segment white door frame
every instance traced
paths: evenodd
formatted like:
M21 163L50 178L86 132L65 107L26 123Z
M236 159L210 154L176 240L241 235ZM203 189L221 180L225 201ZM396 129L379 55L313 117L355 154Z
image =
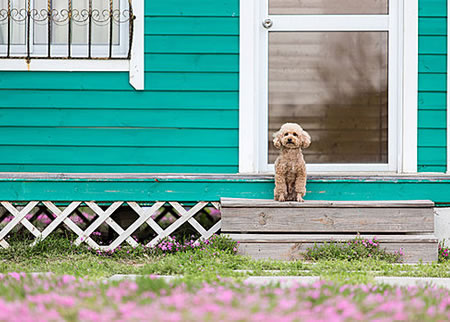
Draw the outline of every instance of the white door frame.
M370 16L354 15L350 16L324 15L303 15L301 20L289 15L270 15L275 22L270 31L298 30L309 30L313 31L328 30L381 30L390 29L389 48L394 48L394 44L398 44L396 52L389 55L389 66L399 68L390 70L389 103L390 109L397 107L397 112L389 111L389 141L395 144L389 149L389 164L377 165L358 164L336 165L314 165L309 167L309 171L322 173L331 172L417 172L417 105L418 9L418 0L399 1L390 1L390 12L404 12L401 14L380 16L376 15ZM263 0L266 6L261 5L262 0L247 0L240 3L240 104L239 169L240 173L262 173L273 172L273 167L267 165L267 95L263 95L267 92L268 57L267 44L268 33L261 23L267 16L267 0ZM403 29L402 33L394 32Z

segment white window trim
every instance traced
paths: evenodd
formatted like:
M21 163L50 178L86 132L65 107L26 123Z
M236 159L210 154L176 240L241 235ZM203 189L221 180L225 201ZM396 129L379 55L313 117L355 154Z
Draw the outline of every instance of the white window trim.
M89 71L93 72L120 71L129 72L129 81L130 85L137 90L144 90L144 6L144 0L133 0L133 14L137 17L134 21L133 39L130 60L120 60L116 59L112 60L99 60L75 59L31 59L28 64L25 59L0 59L0 71Z
M266 119L266 115L261 115L259 106L267 106L266 99L262 98L258 94L261 87L261 80L267 71L260 68L261 64L259 52L262 47L261 40L266 32L261 25L263 14L254 14L259 10L263 10L259 4L261 0L247 0L240 3L240 92L239 104L240 108L239 135L239 173L255 173L266 172L264 168L264 160L260 160L261 149L265 149L260 137L262 121ZM399 47L398 58L403 64L402 73L398 75L401 87L397 96L399 106L403 107L398 116L402 121L397 121L397 160L396 173L412 173L417 172L417 92L418 70L418 0L399 1L399 10L404 10L403 21L398 21L399 25L403 24L403 34L399 35ZM347 172L352 171L359 172L387 171L386 165L371 165L371 171L363 170L368 164L353 164L350 171L348 165L336 165L321 165L320 172ZM269 166L269 172L274 172ZM284 26L277 26L279 30ZM367 24L371 23L370 18ZM259 33L260 37L255 37Z

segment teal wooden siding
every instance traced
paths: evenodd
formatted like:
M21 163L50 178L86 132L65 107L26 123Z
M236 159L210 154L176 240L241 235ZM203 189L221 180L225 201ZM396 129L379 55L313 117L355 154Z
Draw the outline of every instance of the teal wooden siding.
M447 65L447 0L419 0L419 83L418 104L419 108L418 115L418 171L423 172L445 172L447 161L446 125Z
M142 92L135 92L129 84L127 73L82 73L0 72L0 154L0 171L97 172L158 172L233 173L238 171L238 136L239 0L154 0L145 2L145 71L146 89ZM447 51L446 18L446 0L419 0L419 93L418 166L420 171L442 172L446 170L446 57Z
M274 178L266 177L253 177L249 178L237 177L209 178L205 176L201 179L152 177L140 178L130 176L122 179L112 178L73 178L65 177L33 179L28 178L6 178L0 176L0 188L2 199L7 200L25 201L30 200L49 200L65 202L69 200L92 200L109 202L114 201L134 201L147 202L159 200L170 201L196 201L200 200L219 201L221 197L232 197L266 199L273 199ZM318 178L310 177L307 184L306 200L400 200L423 199L432 200L440 205L450 205L449 177L434 177L418 179L414 177L408 178L391 178L387 181L384 177L373 178L350 178L338 177Z
M238 171L238 134L239 0L154 0L145 2L145 91L137 92L129 85L128 73L118 72L0 72L0 172L119 172L128 173L139 172L162 173L234 173Z

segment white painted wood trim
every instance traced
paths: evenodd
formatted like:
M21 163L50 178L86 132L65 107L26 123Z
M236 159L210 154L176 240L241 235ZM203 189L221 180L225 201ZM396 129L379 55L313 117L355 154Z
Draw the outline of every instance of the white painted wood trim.
M257 32L259 16L255 13L259 6L259 0L246 0L240 2L240 52L239 91L239 173L256 173L259 166L257 161L258 151L258 140L257 136L258 132L256 119L258 108L258 80L259 76L257 54L259 43L259 39L255 36Z
M0 232L0 240L3 241L3 240L12 229L23 220L28 213L38 204L38 201L31 201L23 208L19 211L10 204L12 203L4 201L6 202L1 202L1 205L11 213L14 217L10 222L6 224Z
M184 223L188 221L193 217L203 208L209 203L207 202L199 202L194 206L187 211L176 202L169 202L172 207L178 212L177 208L174 208L176 204L184 210L180 213L179 211L180 216L177 220L168 227L160 234L152 239L146 246L149 247L157 245L158 242L166 237L169 237L177 228L181 227ZM192 227L196 228L195 226Z
M96 60L78 59L31 59L29 65L25 59L0 59L0 71L65 71L69 72L74 71L104 72L111 71L125 71L129 72L129 83L137 90L144 90L144 80L145 76L144 67L144 0L133 0L133 12L136 17L134 24L133 41L130 60L122 59L124 60L104 60L100 59ZM25 48L22 44L19 48Z
M219 181L224 182L247 181L258 182L273 180L273 174L238 174L234 173L226 174L208 174L204 173L194 174L185 174L143 173L64 173L24 172L0 172L0 181L18 181L22 182L33 181L43 181L60 182L73 180L80 181L104 181L108 182L112 181L127 182L131 181L135 182L148 181L155 182L155 180L162 181ZM378 172L375 174L366 174L363 172L332 172L325 174L318 174L313 176L309 176L311 180L355 180L378 181L414 180L429 181L437 181L442 180L446 181L450 180L450 175L439 173L423 173L405 174L382 172Z
M109 247L112 249L116 249L120 245L121 245L123 241L130 239L134 242L134 239L130 236L143 224L148 220L153 218L150 217L155 214L164 204L164 202L157 202L151 207L146 209L142 209L137 203L134 203L133 210L140 210L137 213L140 217L135 221L124 231L119 235Z
M337 31L380 31L389 30L389 16L387 15L338 15L301 15L301 19L299 19L299 15L269 15L274 22L269 31L294 31L298 30L305 31L326 31L330 30Z
M417 172L418 126L418 13L418 0L405 0L403 10L404 10L403 33L403 100L402 139L402 167L401 172L406 173L413 173Z
M136 17L134 24L133 43L131 51L131 57L129 63L129 81L132 86L137 90L144 90L145 86L144 82L145 78L144 67L144 47L145 43L144 36L144 0L133 0L133 12Z
M403 157L402 150L402 142L403 138L402 131L402 91L402 81L403 67L402 63L403 59L402 55L403 51L402 38L403 40L403 30L402 25L404 12L403 11L402 0L389 2L389 28L388 51L388 170L392 172L402 172L402 167L401 162ZM374 171L377 167L369 169L369 171Z
M4 210L14 217L11 221L4 226L0 231L0 247L7 248L11 245L5 240L12 229L18 226L23 226L31 232L35 237L30 246L35 245L49 236L62 224L72 231L78 236L75 242L76 246L86 242L92 249L100 249L106 251L111 251L125 242L136 248L139 244L131 235L145 223L151 227L157 235L146 246L155 246L161 239L168 237L186 222L190 224L200 235L199 241L209 238L221 228L221 219L212 227L207 230L194 217L205 207L209 205L218 210L220 207L218 202L208 202L202 201L198 202L192 207L187 208L178 202L167 202L173 210L181 216L171 224L164 231L152 216L157 217L159 211L163 206L168 207L166 201L155 202L151 207L142 207L136 202L126 202L131 209L139 216L125 229L123 228L110 217L119 207L125 203L124 201L117 201L113 203L104 211L95 201L84 202L78 201L73 201L66 207L56 206L52 201L43 201L42 203L54 216L50 216L51 222L42 232L35 227L26 217L34 209L39 206L40 201L31 201L24 207L16 208L11 201L2 201L0 204L0 210ZM108 226L118 233L118 237L108 245L100 246L90 237L94 231L98 229L102 224ZM97 215L92 219L93 221L87 223L87 227L83 230L69 217L80 207L85 207L86 205ZM39 209L37 213L42 213L46 210Z
M0 62L0 71L95 71L129 71L129 64L128 60L96 60L74 59L32 59L28 65L25 59L2 59Z
M123 203L123 201L117 201L112 204L104 211L94 202L85 202L98 216L95 221L93 221L83 233L75 240L74 245L78 246L84 241L104 222L111 216L113 212L119 208Z
M77 201L73 201L62 211L51 203L50 207L54 207L52 212L57 217L42 231L41 238L39 239L35 239L35 240L32 244L32 245L36 245L42 238L42 240L49 236L49 234L55 230L62 222L66 220L81 203Z
M388 171L400 173L417 173L417 93L418 71L418 0L399 1L391 1L391 15L376 15L370 16L304 15L301 19L288 15L270 15L274 22L271 31L298 30L390 30L390 48L396 47L397 53L389 58L391 79L395 80L396 86L390 85L390 106L398 106L399 110L391 114L389 139L390 141L389 164L332 164L309 165L309 171L315 172L344 171L373 172ZM262 121L266 116L259 107L266 105L267 97L260 94L262 86L267 86L267 59L266 55L260 55L261 51L267 50L267 33L261 24L263 19L268 17L266 5L261 5L258 0L241 1L240 10L241 14L240 27L240 105L239 173L273 173L273 165L267 165L267 149L265 141L258 133L267 133L267 125ZM361 25L355 27L356 22Z
M257 134L258 139L259 153L256 157L258 160L258 165L257 172L267 172L268 158L268 147L267 140L268 128L269 110L268 112L269 98L268 88L269 82L269 33L267 29L262 26L262 21L267 17L269 17L268 12L268 0L264 0L264 5L260 5L259 33L257 36L260 42L259 47L256 49L259 55L257 70L260 71L258 89L257 91L259 100L257 108L258 136Z
M372 164L366 163L368 164L307 164L306 166L308 174L321 174L331 172L353 172L366 173L377 172L375 173L384 172L393 172L388 164ZM262 173L274 173L274 164L268 164L266 170Z
M112 49L115 56L127 57L128 51L128 46L125 46L125 43L128 43L128 39L123 40L124 36L123 35L128 33L128 28L124 27L121 33L121 41L125 42L121 45L112 45ZM108 58L109 46L104 44L94 44L91 49L92 57ZM51 53L52 57L58 57L62 58L67 57L68 53L67 49L67 45L56 44L52 44L51 49ZM32 57L38 57L47 58L47 45L38 45L30 43L30 46ZM85 45L71 44L71 57L75 58L80 57L87 57L87 46ZM10 49L12 57L19 56L25 58L26 46L22 45L11 45ZM3 55L7 50L7 45L0 45L0 51ZM32 33L29 38L32 39Z
M83 235L83 230L80 229L70 218L71 217L66 217L63 222L66 226L79 236ZM57 218L62 215L62 211L51 202L49 201L44 201L43 203L55 216ZM100 246L90 237L88 237L85 241L89 246L95 248L99 248ZM46 238L42 237L42 240Z

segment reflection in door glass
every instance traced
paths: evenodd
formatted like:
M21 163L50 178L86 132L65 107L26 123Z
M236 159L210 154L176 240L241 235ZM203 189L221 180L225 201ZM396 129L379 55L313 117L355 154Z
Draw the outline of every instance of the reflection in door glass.
M285 122L298 122L312 136L312 145L304 152L306 161L310 163L388 163L388 32L269 32L269 130L268 136L269 152L269 163L273 163L278 153L273 147L271 135Z
M269 0L269 14L388 14L388 0Z

